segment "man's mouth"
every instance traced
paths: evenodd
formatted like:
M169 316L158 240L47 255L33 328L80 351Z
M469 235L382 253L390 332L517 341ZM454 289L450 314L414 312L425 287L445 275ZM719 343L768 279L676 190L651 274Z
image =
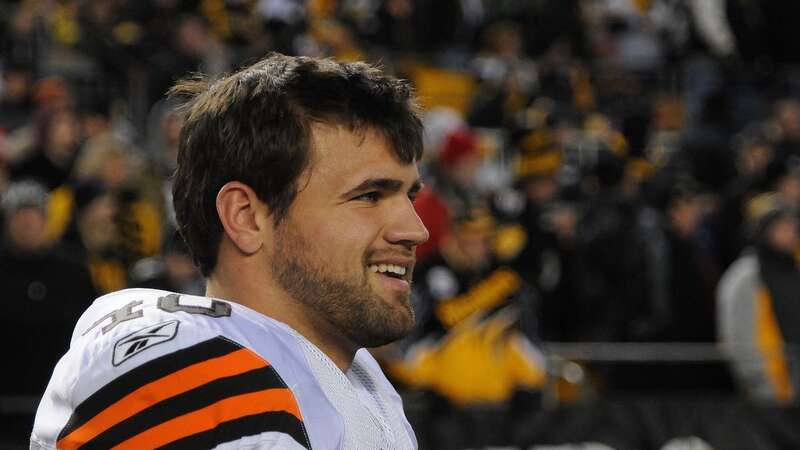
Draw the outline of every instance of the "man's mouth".
M367 267L371 272L380 274L399 279L406 279L407 268L403 266L399 265L391 264L372 264Z

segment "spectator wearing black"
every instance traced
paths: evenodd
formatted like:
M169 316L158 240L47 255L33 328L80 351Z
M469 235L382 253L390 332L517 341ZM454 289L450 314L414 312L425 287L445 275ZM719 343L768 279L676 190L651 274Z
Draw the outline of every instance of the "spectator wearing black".
M558 174L562 164L562 150L555 133L544 127L539 127L522 134L515 146L520 152L517 168L517 182L514 189L499 190L493 198L493 208L502 219L516 225L503 226L498 234L498 252L500 257L509 262L529 284L535 287L541 295L541 335L544 340L561 341L571 340L574 336L572 316L576 308L569 271L575 230L575 211L571 205L560 203Z
M17 7L3 6L3 15L0 19L0 55L5 63L13 60L13 64L28 67L36 74L40 60L42 48L39 44L44 36L45 30L42 23L44 19L38 9L39 5L32 3L20 2Z
M394 54L399 54L404 51L411 51L419 47L421 37L417 31L422 19L416 2L405 0L389 0L381 3L376 12L374 20L379 24L371 32L369 37L380 47Z
M735 154L730 141L730 137L734 132L734 108L730 86L721 86L714 91L704 99L701 113L698 122L684 132L678 159L690 168L692 177L704 186L713 192L720 192L736 176L735 159Z
M637 201L625 195L622 190L625 160L611 151L604 149L599 151L597 164L591 177L597 190L585 197L576 227L574 277L579 286L576 294L579 307L575 310L573 318L578 340L614 342L635 339L639 333L636 320L648 306L647 299L649 284L644 243L639 224L640 207Z
M23 67L16 67L12 66L5 68L2 72L2 89L0 89L0 133L8 133L28 123L33 113L32 89L31 88L33 83L32 74L29 70Z
M662 341L673 342L711 342L715 340L716 333L714 327L714 290L719 277L719 270L712 256L702 241L702 228L705 218L698 187L691 179L678 177L671 180L662 195L659 206L662 220L661 227L664 238L665 247L658 261L653 261L666 282L655 289L666 289L664 297L667 301L668 319L661 329L651 338Z
M70 110L64 110L53 113L45 123L38 145L27 158L13 164L11 168L11 179L34 179L45 186L50 191L66 183L71 177L72 169L82 141L82 131L76 114Z
M479 84L467 114L468 122L471 126L484 127L502 127L512 123L512 118L530 103L539 86L537 67L524 53L524 36L521 28L517 23L510 21L498 21L487 25L483 32L484 46L469 64Z
M776 155L776 159L782 163L791 162L792 159L796 160L800 158L800 102L794 99L788 98L784 98L775 103L772 120L777 136L775 145Z
M515 428L529 426L516 420L522 412L535 410L545 379L545 359L534 343L538 341L537 297L534 290L511 268L497 265L492 253L495 222L484 209L456 211L451 232L443 238L437 251L415 269L413 303L417 319L415 329L405 343L405 358L389 362L389 371L400 383L423 392L426 413L413 417L421 422L413 424L422 448L452 449L500 444L513 435Z
M646 258L642 267L642 276L647 282L646 291L641 298L632 327L634 340L646 342L665 342L710 343L716 340L715 315L715 289L719 276L719 270L707 244L703 239L706 215L698 185L687 174L666 172L655 175L653 182L659 187L651 187L650 198L655 208L646 210L640 217L639 226L642 234ZM725 366L712 361L688 363L678 362L622 364L614 368L609 380L612 388L626 390L642 390L648 392L691 392L701 390L729 393L732 388L732 383Z
M783 338L786 342L795 345L800 344L800 302L798 302L798 293L800 293L800 270L797 263L796 255L800 241L800 230L798 230L798 219L795 207L788 207L769 214L763 219L760 226L763 230L757 245L757 253L760 265L760 274L771 296L776 318Z
M21 437L28 438L37 400L45 389L49 373L69 345L73 324L96 295L88 271L82 266L64 258L47 245L44 239L46 192L42 186L32 181L21 181L12 184L2 199L2 211L5 217L3 229L3 245L0 249L0 284L3 294L0 303L0 339L7 344L6 353L10 352L13 364L1 372L0 397L18 406L15 411L19 417L0 417L0 421L13 429L16 425Z
M148 73L149 99L151 105L161 98L174 81L195 72L200 72L214 76L220 75L229 69L226 50L211 32L208 24L202 17L195 15L183 15L171 24L171 33L166 44L160 43L148 57L148 61L150 69Z
M800 159L792 159L784 161L777 160L768 166L765 172L763 183L764 188L763 191L768 192L774 191L779 197L782 202L793 208L800 208Z
M716 237L720 267L724 268L729 266L740 254L747 243L747 237L745 231L745 215L744 206L750 198L766 188L765 183L769 183L770 178L774 173L769 169L773 164L775 152L771 141L761 128L744 131L734 138L737 175L725 188L720 197L720 206L712 219L713 232Z

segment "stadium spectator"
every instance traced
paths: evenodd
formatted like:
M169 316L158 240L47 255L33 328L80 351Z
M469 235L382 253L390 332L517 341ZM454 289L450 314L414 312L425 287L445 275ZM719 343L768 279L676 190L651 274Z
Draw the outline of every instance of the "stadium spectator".
M775 153L772 141L768 137L762 127L756 127L742 132L733 139L736 156L737 175L725 188L720 196L719 207L712 220L714 234L717 242L719 262L722 267L727 267L738 257L748 242L745 227L745 206L747 201L760 192L769 189L768 184L772 183L767 174L767 168L774 166Z
M420 193L415 202L415 208L431 234L429 240L417 248L417 258L421 261L438 248L441 239L448 233L451 223L452 210L461 210L473 208L479 202L478 193L472 188L482 157L477 135L467 129L459 129L448 134L439 150L435 152L437 156L430 168L428 184Z
M523 47L524 39L519 25L511 21L498 21L488 25L483 32L484 47L469 64L480 84L467 114L469 125L479 127L502 127L512 123L512 118L527 106L538 87L538 75L536 65L525 55Z
M715 260L709 254L702 241L704 213L701 195L696 184L690 178L675 176L668 183L659 204L662 217L661 229L664 248L657 261L650 262L657 265L657 270L664 279L664 285L655 288L666 288L666 298L669 318L660 318L662 328L648 338L668 342L712 342L716 335L714 327L714 291L719 275Z
M778 211L763 218L760 225L763 229L762 234L757 246L760 266L760 273L765 285L769 292L772 299L772 304L781 335L786 343L795 347L800 341L800 329L797 325L797 319L800 315L796 298L800 288L800 272L798 268L796 257L800 240L800 232L798 228L797 208L792 204L787 211Z
M798 316L796 297L800 284L800 277L795 256L800 239L796 209L788 206L773 192L755 197L748 205L749 223L753 237L753 247L745 250L725 273L718 287L718 300L717 319L720 342L730 346L727 350L739 385L750 398L760 403L770 405L786 405L796 401L798 385L791 372L796 355L798 341L796 320Z
M3 58L4 64L9 63L23 66L29 69L32 73L37 74L39 68L42 64L42 49L39 44L44 34L42 24L53 11L47 11L43 4L38 4L34 2L22 2L2 16L3 25L0 29L0 49Z
M48 190L52 190L64 184L71 178L73 166L78 154L82 140L82 131L76 114L70 110L64 110L55 113L46 119L38 144L27 157L19 161L14 162L11 167L11 175L13 179L34 179L45 186Z
M516 168L517 181L514 188L498 190L491 201L494 212L506 222L518 225L502 227L498 232L496 249L499 257L505 260L520 273L524 280L536 288L541 296L541 337L546 340L567 341L573 338L574 295L570 280L571 255L575 236L575 210L562 202L558 174L562 166L563 150L556 133L543 125L532 130L523 130L514 145L519 152Z
M422 20L419 3L407 0L391 0L384 2L376 2L377 10L373 12L373 24L355 22L358 30L363 32L369 40L386 51L395 54L416 50L421 46L423 38L417 31Z
M490 445L502 442L514 433L515 422L509 418L536 408L546 377L546 362L537 346L539 323L536 292L511 268L498 263L493 254L495 222L485 209L476 209L455 212L452 228L442 239L437 250L415 270L414 305L417 317L415 330L405 343L405 357L389 360L389 372L407 387L426 391L425 407L430 416L418 418L418 436L424 448L458 449L471 445ZM458 426L459 422L473 424L468 431Z
M730 137L735 131L733 101L725 87L718 87L704 99L700 115L695 123L690 123L684 132L678 157L681 163L685 163L691 172L692 177L709 190L719 193L735 176L735 154L731 146Z
M645 254L643 279L647 280L646 293L637 307L631 325L631 339L638 342L699 343L713 342L716 336L714 291L719 277L719 269L704 237L707 211L697 184L688 175L679 173L664 176L656 182L664 184L654 201L655 210L647 209L640 214L638 225L644 245ZM724 365L712 361L704 362L673 362L669 364L627 364L610 374L609 385L621 389L646 389L663 392L684 392L704 390L708 392L731 392L732 382Z
M776 140L774 145L775 149L775 159L784 164L800 158L800 101L790 98L780 99L775 105L771 122L775 126Z
M36 403L47 384L47 376L63 353L67 350L71 334L70 321L75 321L96 295L90 276L86 268L61 254L46 241L44 234L45 229L47 193L44 187L35 182L25 180L12 183L2 197L3 231L0 249L0 284L3 288L3 297L0 303L0 337L4 342L13 343L7 350L10 359L15 362L14 367L1 372L0 403L17 405L10 409L3 407L0 416L5 433L6 428L20 438L29 433Z
M149 101L150 105L162 98L175 80L186 76L191 73L200 72L215 76L219 76L226 72L230 67L227 50L211 32L207 21L196 15L183 15L176 19L170 26L166 46L159 46L149 58L152 62L152 70L148 72Z
M574 317L577 334L576 339L591 341L624 341L635 337L638 332L636 324L647 296L648 278L645 249L639 222L640 208L636 199L627 197L621 189L624 175L624 159L607 149L600 149L591 185L596 187L596 193L584 199L578 218L575 234L575 275L578 307Z
M22 67L11 67L6 68L3 72L3 78L0 84L0 133L7 134L28 123L33 112L32 86L33 84L32 74L29 69Z
M84 266L90 273L97 292L106 293L123 288L127 283L127 275L126 262L121 250L120 234L115 219L119 211L119 203L109 190L99 180L86 180L76 186L74 192L74 211L64 235L59 244L65 253Z
M88 140L81 151L81 156L76 164L74 176L77 181L96 180L106 188L114 197L120 209L115 219L121 234L121 249L126 254L125 258L130 265L137 259L154 255L161 249L164 226L162 222L163 213L158 209L163 201L161 187L157 180L148 180L141 161L136 158L136 152L111 133L103 133Z

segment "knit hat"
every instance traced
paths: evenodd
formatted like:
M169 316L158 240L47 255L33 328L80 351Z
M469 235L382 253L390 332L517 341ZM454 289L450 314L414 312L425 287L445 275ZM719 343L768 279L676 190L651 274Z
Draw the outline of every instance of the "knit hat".
M771 225L781 218L788 216L795 216L797 213L796 209L791 207L774 192L768 192L757 195L748 201L745 207L748 229L752 240L757 242L764 238L765 234Z
M31 180L22 180L11 184L3 195L0 204L5 215L8 216L19 210L27 207L31 207L39 209L43 211L46 209L48 195L46 189L38 182Z
M519 129L512 132L511 145L517 150L518 155L514 163L514 169L518 179L534 179L553 176L562 167L562 149L554 134L549 127L538 127L530 129Z
M439 154L439 160L442 165L446 167L451 167L457 164L466 158L474 155L479 152L478 139L476 135L470 131L465 129L452 132L447 137Z

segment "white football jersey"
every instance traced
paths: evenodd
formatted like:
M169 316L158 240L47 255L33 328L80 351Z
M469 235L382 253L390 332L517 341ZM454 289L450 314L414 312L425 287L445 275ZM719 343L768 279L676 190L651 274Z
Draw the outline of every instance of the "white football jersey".
M348 373L341 372L326 355L290 327L243 306L229 301L149 289L128 289L98 298L79 320L74 331L69 351L58 363L38 409L31 439L31 449L202 449L417 449L416 438L404 414L401 399L367 350L359 350Z

